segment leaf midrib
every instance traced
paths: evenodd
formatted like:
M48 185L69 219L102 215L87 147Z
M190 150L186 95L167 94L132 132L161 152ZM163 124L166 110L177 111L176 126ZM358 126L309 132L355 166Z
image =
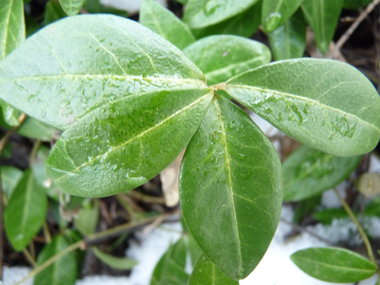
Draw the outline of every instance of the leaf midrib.
M3 54L4 58L6 56L7 44L8 32L8 28L10 20L10 18L12 11L13 4L14 0L11 0L9 8L9 12L7 18L5 26L4 43Z
M372 127L380 134L380 129L374 125L360 118L353 114L345 112L339 109L334 108L321 103L315 100L310 98L284 92L280 92L276 90L261 88L252 86L244 85L240 85L228 84L227 82L226 88L231 87L239 89L239 88L250 89L255 90L261 92L271 93L286 97L288 97L301 100L302 101L307 101L314 104L318 105L322 108L330 109L331 110L335 112L340 113L344 115L347 115L358 120L360 122L364 124L368 125Z

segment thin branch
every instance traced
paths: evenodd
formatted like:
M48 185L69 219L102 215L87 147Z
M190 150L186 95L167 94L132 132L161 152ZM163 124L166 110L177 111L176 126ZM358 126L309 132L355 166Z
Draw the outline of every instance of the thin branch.
M32 256L27 249L23 249L23 253L25 257L32 266L33 267L37 266L36 265L36 263Z
M6 133L4 137L0 140L0 154L1 154L3 149L13 133L15 132L25 119L26 118L26 114L24 112L23 115L22 113L18 119L20 125L14 127Z

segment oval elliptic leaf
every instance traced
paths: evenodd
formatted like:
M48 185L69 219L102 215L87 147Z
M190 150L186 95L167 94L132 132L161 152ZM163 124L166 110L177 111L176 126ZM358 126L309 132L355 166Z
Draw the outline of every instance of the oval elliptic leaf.
M67 15L71 16L75 15L79 13L86 0L59 0L60 5Z
M109 266L115 269L120 270L127 270L133 268L137 263L137 261L127 258L122 258L113 256L100 251L97 247L92 247L92 250L96 257L104 263Z
M282 176L279 158L270 141L243 111L228 100L222 97L214 98L201 125L192 139L185 154L180 171L180 196L183 215L190 231L195 240L209 259L218 266L223 273L233 279L242 279L249 275L261 260L269 245L277 227L281 210L282 192Z
M268 32L272 32L280 26L285 23L285 21L291 17L298 8L303 0L263 0L262 13L262 21L264 30Z
M74 224L77 230L84 236L92 234L95 230L99 220L99 203L98 199L94 199L93 206L90 201L85 201L88 203L83 203L78 215L74 220Z
M315 0L313 1L303 1L301 5L304 12L305 18L308 23L314 31L317 45L320 51L324 54L328 51L330 43L333 38L335 31L339 18L343 5L344 0Z
M69 252L57 260L51 265L36 275L34 279L34 285L74 285L77 279L78 265L77 257L75 252ZM70 244L68 243L63 235L56 235L49 244L46 245L39 255L37 261L37 266L41 265L50 258L66 249Z
M201 284L208 285L239 285L239 282L231 279L223 274L205 255L201 255L198 260L196 264L190 277L188 285L197 285Z
M226 81L233 76L253 68L269 63L271 60L271 54L268 48L263 44L259 42L241 37L229 35L216 35L201 39L187 47L183 51L201 70L205 74L208 84L211 85Z
M170 11L154 0L143 0L141 6L139 17L139 22L143 25L160 35L175 45L179 48L182 49L195 42L195 38L188 27Z
M2 166L0 170L1 174L1 184L3 189L3 193L4 193L6 198L9 199L22 176L23 176L23 174L22 170L12 166Z
M376 273L377 266L362 256L346 249L329 247L330 248L310 248L298 251L291 256L292 261L304 272L311 276L324 281L338 283L346 283L357 282L370 277Z
M276 60L280 60L303 57L306 46L306 23L303 17L302 11L298 10L296 13L281 26L269 34L269 39L270 45L272 49L274 58Z
M9 239L14 248L18 251L20 251L24 249L39 231L46 217L47 209L47 198L44 189L37 183L31 170L26 170L13 192L5 211L4 219L6 232Z
M307 146L318 149L324 152L340 156L351 156L363 154L372 150L379 141L380 133L380 118L377 113L380 108L380 98L372 83L361 73L350 65L336 61L321 59L309 59L305 58L281 61L248 71L229 80L226 84L225 89L232 97L264 118L283 132Z
M288 157L283 164L284 184L284 201L300 201L317 195L336 186L350 176L350 175L356 168L360 162L362 156L346 157L339 157L302 146L301 146Z
M164 39L148 29L133 21L112 15L102 15L98 14L74 16L66 18L49 25L29 38L16 50L0 63L0 98L39 120L60 129L66 129L79 118L110 101L120 99L132 94L141 94L154 91L169 90L178 88L191 89L205 87L204 77L200 70L179 50Z
M205 27L221 22L234 16L244 11L250 7L259 0L237 0L233 1L217 0L189 0L186 6L185 13L184 11L183 21L188 24L189 27L193 29L197 29Z

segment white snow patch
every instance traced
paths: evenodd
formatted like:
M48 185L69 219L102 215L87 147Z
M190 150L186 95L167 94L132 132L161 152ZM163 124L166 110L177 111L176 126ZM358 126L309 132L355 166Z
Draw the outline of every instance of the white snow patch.
M135 14L139 12L141 4L141 0L100 0L100 1L102 5L111 7L116 8L122 10L128 11L129 14ZM167 1L165 0L158 0L159 3L166 7L167 5Z

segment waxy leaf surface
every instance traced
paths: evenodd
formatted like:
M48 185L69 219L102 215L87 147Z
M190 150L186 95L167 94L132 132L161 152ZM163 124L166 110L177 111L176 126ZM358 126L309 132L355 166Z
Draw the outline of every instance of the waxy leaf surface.
M295 14L282 25L271 33L269 35L269 39L270 45L272 49L275 60L281 60L295 58L299 58L303 56L305 51L306 45L306 23L303 17L302 11L298 10Z
M113 256L100 251L98 248L94 247L93 246L92 250L96 257L104 263L112 268L120 270L127 270L133 268L137 263L137 261L127 258L122 258Z
M302 270L309 275L318 279L329 282L340 283L348 283L357 282L370 277L376 273L377 266L362 256L346 249L329 247L330 248L310 248L296 252L291 257L292 261Z
M86 0L59 0L60 5L67 15L71 16L75 15L79 13Z
M139 22L150 29L163 37L179 48L182 49L195 42L195 38L188 27L178 18L170 11L154 0L144 0L141 5L139 16Z
M336 186L347 178L356 168L361 160L361 156L347 157L339 157L316 150L301 146L288 157L283 164L284 182L284 201L297 201L312 197Z
M262 65L269 63L271 59L271 55L269 49L263 44L259 42L241 37L228 35L216 35L201 39L184 49L183 52L199 67L206 77L208 85L212 85L218 83L226 81L233 76Z
M263 0L262 13L262 21L264 30L268 32L272 32L284 23L287 19L291 17L298 8L303 0Z
M351 156L363 154L372 150L379 141L380 133L380 118L378 114L380 109L380 98L372 83L361 73L350 65L336 61L321 59L295 59L276 62L263 66L236 76L227 82L225 89L232 97L264 118L283 132L307 146L318 149L324 152L340 156Z
M184 11L183 21L188 24L190 28L197 29L205 27L221 22L234 16L244 11L250 7L258 1L258 0L202 0L189 0L186 6L185 13Z
M20 251L24 249L39 231L46 217L47 207L47 198L44 189L37 183L31 170L26 170L13 192L5 211L4 219L6 232L9 239L14 248L18 251Z
M339 18L343 5L344 0L314 0L312 1L303 1L301 5L304 12L305 18L308 23L312 28L315 34L316 42L318 47L320 51L324 54L328 51L330 43L333 38L335 31Z
M223 274L206 256L202 254L199 258L196 264L190 277L188 285L197 285L201 284L214 285L239 285L239 282L231 279Z
M192 139L185 153L180 172L180 196L183 215L192 235L202 250L211 261L216 264L223 273L233 279L242 279L249 275L261 260L269 245L277 227L281 210L282 192L282 176L279 158L271 143L261 131L244 112L228 100L222 97L214 98L202 123Z

